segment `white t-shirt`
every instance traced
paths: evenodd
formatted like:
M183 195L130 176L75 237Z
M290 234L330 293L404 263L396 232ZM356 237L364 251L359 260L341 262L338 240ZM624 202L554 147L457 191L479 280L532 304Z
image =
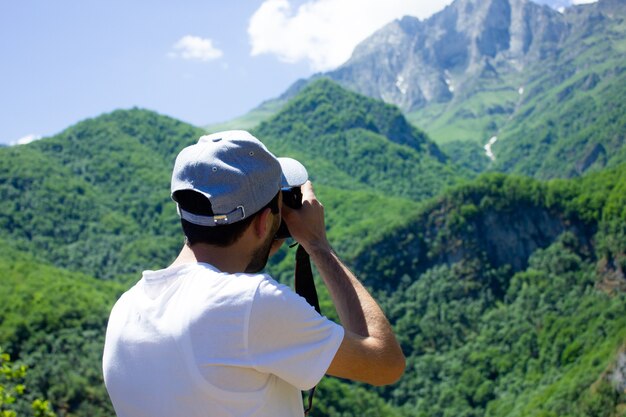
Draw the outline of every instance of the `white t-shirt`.
M213 417L254 416L290 417L304 415L301 391L313 388L325 374L343 338L343 328L321 316L302 298L267 275L233 274L222 273L210 265L201 263L183 265L157 271L145 271L141 280L116 302L109 319L103 358L103 367L105 383L118 417L198 416Z

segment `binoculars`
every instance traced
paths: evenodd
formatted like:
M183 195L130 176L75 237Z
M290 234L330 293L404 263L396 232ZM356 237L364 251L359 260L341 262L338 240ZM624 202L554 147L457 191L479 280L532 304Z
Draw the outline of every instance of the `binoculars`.
M302 207L302 194L300 186L296 187L282 189L283 200L283 204L284 204L293 209L298 209ZM289 231L285 222L282 222L276 234L275 239L277 240L290 238L291 236Z

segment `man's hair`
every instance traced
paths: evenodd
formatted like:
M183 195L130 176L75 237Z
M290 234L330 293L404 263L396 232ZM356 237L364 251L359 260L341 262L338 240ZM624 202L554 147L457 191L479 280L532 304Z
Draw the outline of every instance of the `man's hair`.
M182 228L188 245L191 246L197 243L204 243L221 247L226 247L231 245L237 241L252 222L257 215L267 208L271 209L272 213L277 214L279 210L278 204L280 191L278 192L271 201L255 213L237 222L231 224L212 226L205 226L197 225L181 219ZM192 190L182 190L174 192L174 198L181 208L196 215L212 216L214 215L210 201L204 195Z

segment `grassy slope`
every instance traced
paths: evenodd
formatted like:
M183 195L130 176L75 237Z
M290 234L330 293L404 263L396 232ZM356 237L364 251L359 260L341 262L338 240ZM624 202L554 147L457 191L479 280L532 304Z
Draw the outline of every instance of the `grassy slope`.
M571 14L569 18L574 22L574 28L557 61L533 70L535 74L526 87L528 94L512 121L503 128L499 135L499 140L493 148L497 158L495 169L526 174L541 178L570 177L626 161L624 145L624 128L626 121L623 105L626 95L624 65L626 45L626 28L622 11L613 15L614 19L581 17Z
M414 124L425 130L434 141L441 145L455 141L460 141L483 145L493 136L497 134L500 128L506 124L520 99L519 89L520 85L519 76L510 75L495 80L485 79L481 80L480 86L472 94L459 97L448 103L432 103L425 108L413 112L407 115L408 119Z
M204 126L205 130L210 133L227 130L251 130L257 127L261 123L267 120L279 112L285 103L279 100L271 100L266 102L265 102L241 116L224 122L211 124Z

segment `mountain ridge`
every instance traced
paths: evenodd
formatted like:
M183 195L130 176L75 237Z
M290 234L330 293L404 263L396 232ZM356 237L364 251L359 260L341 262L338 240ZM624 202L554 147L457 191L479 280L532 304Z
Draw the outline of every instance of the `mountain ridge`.
M616 99L606 100L601 91L621 90L623 65L626 54L625 6L618 0L601 0L596 3L569 7L562 13L526 0L493 0L478 3L474 0L457 0L440 12L423 21L409 16L391 22L356 47L351 59L335 70L297 81L277 99L262 104L264 111L281 108L288 99L319 78L328 77L352 90L399 106L412 124L423 130L457 163L475 172L490 170L521 173L539 178L567 177L580 175L589 169L618 164L625 160L623 147L613 139L615 129L619 131L622 122L615 117L596 123ZM591 139L578 139L588 143L576 153L570 128L560 121L559 109L564 106L578 108L577 93L585 90L597 106L586 106L588 121L598 133ZM544 132L525 134L539 122L546 124L551 118L557 126L546 141Z
M432 196L440 190L458 180L462 170L454 173L455 167L448 163L448 159L424 133L409 124L397 108L346 90L328 79L319 79L304 88L275 116L262 124L254 131L273 149L279 154L292 154L313 165L309 171L311 176L327 185L337 186L330 177L325 179L327 170L338 170L348 173L348 177L358 179L357 183L366 184L373 189L385 193L392 192L401 197L407 197L416 200ZM420 185L411 182L412 176L422 178ZM335 180L341 175L335 174Z
M180 149L195 142L205 131L155 112L135 109L119 110L80 122L57 135L30 144L0 149L0 197L9 202L0 208L0 235L10 238L19 249L41 253L44 258L61 268L71 266L82 272L93 271L98 278L124 280L146 267L162 266L174 258L182 242L174 206L169 195L170 176L176 155ZM387 204L391 211L380 216L393 224L392 215L415 203L407 200L429 196L457 179L452 167L443 162L437 147L420 132L408 124L400 112L392 107L364 98L323 81L293 104L322 103L350 106L355 111L316 107L298 116L301 109L297 108L279 114L273 128L261 127L257 133L271 150L279 155L296 156L307 166L312 177L318 184L327 186L332 194L356 192L376 195L371 201L382 201L390 191L398 193L400 203ZM412 187L410 178L431 171L431 179ZM320 158L306 143L307 139L328 154L330 159ZM315 130L308 136L301 134L307 123ZM369 158L370 164L354 164L354 158ZM355 213L359 222L369 222L365 213ZM286 135L279 133L286 126L298 128ZM380 132L391 132L398 144ZM302 119L299 123L294 123L294 117ZM346 195L344 201L353 200Z
M558 12L523 0L493 0L486 2L477 2L470 0L457 0L425 21L406 16L387 25L356 47L351 59L327 76L366 94L400 106L405 111L410 112L425 106L428 102L448 102L458 95L465 93L463 85L475 77L495 72L518 72L523 69L527 61L540 60L554 53L564 27ZM395 55L383 52L389 46ZM385 54L389 59L376 59Z

